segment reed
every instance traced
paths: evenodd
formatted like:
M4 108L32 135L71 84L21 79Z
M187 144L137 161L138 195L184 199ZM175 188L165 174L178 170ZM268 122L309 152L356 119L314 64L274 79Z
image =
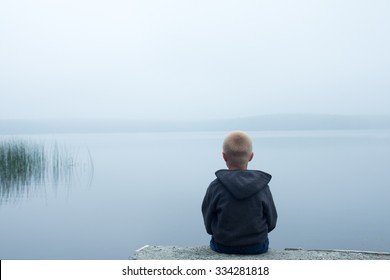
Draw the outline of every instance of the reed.
M0 140L0 196L2 199L7 198L14 194L21 194L29 190L30 187L45 184L48 180L55 185L61 182L65 182L71 179L75 165L75 157L67 148L61 147L55 142L52 147L46 145L42 142L14 138L10 139L4 139Z

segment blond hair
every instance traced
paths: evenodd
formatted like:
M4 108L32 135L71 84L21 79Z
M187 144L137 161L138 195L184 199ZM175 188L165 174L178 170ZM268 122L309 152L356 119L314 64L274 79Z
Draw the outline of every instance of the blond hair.
M237 166L242 166L247 165L251 158L252 154L252 141L250 136L244 132L240 131L233 131L226 136L224 140L223 147L223 152L228 158L230 164Z

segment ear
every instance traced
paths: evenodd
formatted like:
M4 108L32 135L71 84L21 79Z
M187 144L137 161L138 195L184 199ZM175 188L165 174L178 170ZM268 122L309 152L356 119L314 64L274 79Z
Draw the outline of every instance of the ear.
M254 153L252 152L250 157L249 160L250 161L253 159L254 155Z
M227 162L227 156L224 152L222 153L224 161Z

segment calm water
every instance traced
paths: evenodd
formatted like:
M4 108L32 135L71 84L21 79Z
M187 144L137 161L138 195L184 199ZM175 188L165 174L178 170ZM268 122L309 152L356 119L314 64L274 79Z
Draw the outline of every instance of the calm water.
M203 245L208 243L209 238L204 229L200 208L204 193L216 170L225 167L221 155L221 142L226 133L221 132L215 133L151 133L31 135L22 137L46 141L54 139L65 143L83 155L88 149L93 159L93 172L82 170L71 180L60 185L47 184L38 186L30 186L28 190L0 202L0 259L126 259L137 249L147 244L174 245ZM334 131L296 132L252 132L255 156L249 168L263 170L272 174L273 178L270 185L279 214L278 227L270 234L271 247L281 249L288 247L390 251L390 225L389 221L390 205L390 131Z

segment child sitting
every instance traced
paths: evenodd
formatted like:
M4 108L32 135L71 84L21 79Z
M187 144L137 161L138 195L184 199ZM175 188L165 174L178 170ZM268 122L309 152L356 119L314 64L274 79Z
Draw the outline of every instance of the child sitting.
M268 184L271 179L271 175L261 171L247 169L248 163L253 159L252 144L251 138L245 133L240 131L236 131L229 134L225 139L223 145L223 157L227 165L228 169L219 170L215 173L217 178L210 183L204 198L202 205L202 213L206 230L212 237L210 243L211 249L217 252L231 254L259 254L267 252L269 243L268 237L268 233L275 228L277 219L277 213L271 192Z

